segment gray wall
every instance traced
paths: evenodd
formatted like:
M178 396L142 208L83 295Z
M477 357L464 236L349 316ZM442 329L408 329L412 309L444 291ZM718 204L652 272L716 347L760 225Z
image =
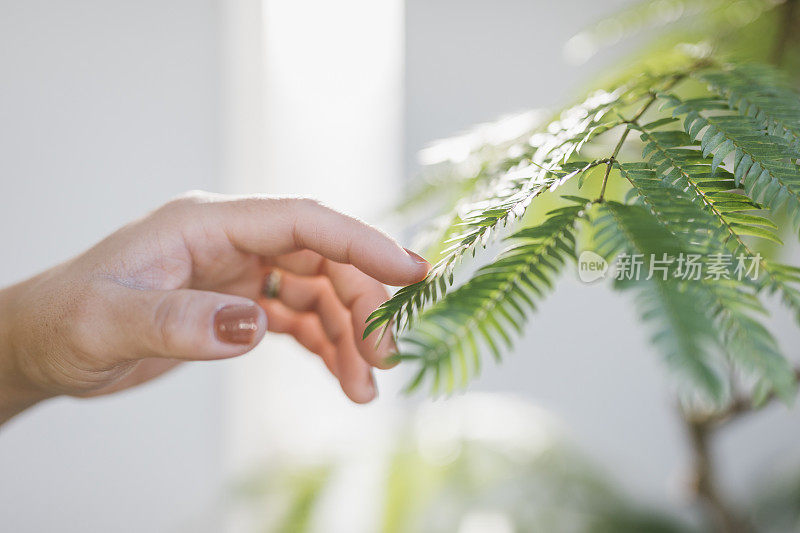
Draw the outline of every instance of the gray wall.
M474 389L518 392L557 414L566 424L574 440L610 474L638 496L676 506L684 503L679 495L685 493L687 455L682 426L675 415L668 373L647 341L648 335L638 324L629 299L598 286L583 286L571 272L560 282L555 294L541 308L516 351L500 367L488 365ZM567 103L602 65L624 54L629 42L599 54L588 64L577 67L566 65L561 53L563 45L576 31L625 4L625 0L604 1L572 0L559 2L522 0L408 0L406 12L407 35L406 80L406 162L411 175L417 169L414 154L430 141L510 112ZM788 463L796 463L800 433L800 409L788 414L784 406L773 406L764 414L729 428L715 445L728 489L738 495L751 493L753 483ZM800 338L791 318L776 305L775 328L786 353L792 354Z
M2 257L0 264L0 285L11 283L75 254L124 223L187 189L215 187L218 152L217 125L219 72L217 2L210 0L0 0L0 217ZM140 389L111 398L88 401L61 399L46 403L0 429L0 530L18 533L110 531L199 531L219 488L220 379L214 365L194 365ZM219 530L207 522L208 531Z

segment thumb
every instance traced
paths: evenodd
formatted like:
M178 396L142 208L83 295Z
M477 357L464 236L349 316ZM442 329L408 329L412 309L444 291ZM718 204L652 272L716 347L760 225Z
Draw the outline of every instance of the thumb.
M244 354L253 348L263 337L266 331L267 320L264 310L252 300L220 293L186 289L163 291L126 289L125 297L117 300L123 305L118 319L127 345L133 347L138 356L150 356L192 360L209 360L226 358Z

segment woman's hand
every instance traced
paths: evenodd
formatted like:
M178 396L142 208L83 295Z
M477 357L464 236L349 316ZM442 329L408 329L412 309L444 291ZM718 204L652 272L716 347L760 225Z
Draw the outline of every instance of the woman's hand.
M361 339L367 315L388 297L383 284L404 285L422 280L430 267L424 259L403 249L390 237L360 221L337 212L308 199L227 196L194 193L171 202L141 220L125 226L83 254L33 278L0 292L0 422L39 400L58 395L91 396L110 393L142 383L187 360L214 360L246 354L261 340L267 330L290 334L303 346L320 356L350 399L360 403L372 400L376 393L370 366L384 368L383 361L394 346L388 337L376 348L376 338ZM275 298L265 298L261 292L266 277L278 268L281 282Z

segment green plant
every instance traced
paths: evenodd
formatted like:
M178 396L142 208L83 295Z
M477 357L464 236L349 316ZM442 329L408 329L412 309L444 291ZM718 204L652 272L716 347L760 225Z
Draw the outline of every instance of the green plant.
M370 316L365 334L392 329L400 348L394 359L418 365L409 392L427 382L434 394L452 392L480 371L484 351L499 361L568 262L587 249L628 268L634 263L648 275L617 275L614 288L635 293L639 314L653 331L653 341L678 377L684 414L696 454L697 495L707 504L710 520L719 531L744 531L750 526L723 499L714 483L708 451L709 433L739 413L748 412L774 398L793 402L797 373L780 352L776 340L763 324L765 296L776 295L800 319L800 269L771 258L800 226L800 98L794 88L799 54L795 39L800 9L794 0L689 1L659 0L640 2L570 41L573 54L584 57L613 37L660 25L666 29L622 68L611 72L584 101L558 114L557 119L503 139L470 146L458 158L440 158L403 208L423 203L438 205L440 213L428 232L442 256L424 281L401 289ZM507 248L454 289L454 271L464 256L473 255L515 220L517 227L505 240ZM702 273L696 278L685 274L690 262ZM723 264L739 274L721 273Z

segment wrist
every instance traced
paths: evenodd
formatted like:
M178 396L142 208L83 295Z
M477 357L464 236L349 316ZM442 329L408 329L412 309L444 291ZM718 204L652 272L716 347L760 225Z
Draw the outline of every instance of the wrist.
M23 360L27 351L20 341L16 324L19 314L16 305L17 296L22 288L18 285L0 291L0 425L26 409L47 398L49 395L38 389L28 378L24 369Z

